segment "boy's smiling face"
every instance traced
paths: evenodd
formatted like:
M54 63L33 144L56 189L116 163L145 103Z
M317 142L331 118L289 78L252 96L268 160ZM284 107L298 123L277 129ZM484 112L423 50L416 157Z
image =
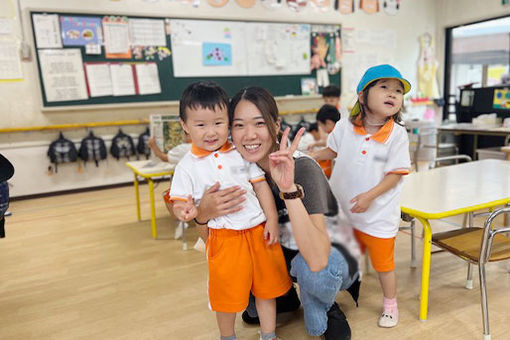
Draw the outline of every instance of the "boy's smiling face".
M199 148L211 152L219 149L227 142L229 130L227 107L221 107L217 105L214 110L213 110L199 106L186 108L186 121L180 121L183 128L190 136L193 144Z

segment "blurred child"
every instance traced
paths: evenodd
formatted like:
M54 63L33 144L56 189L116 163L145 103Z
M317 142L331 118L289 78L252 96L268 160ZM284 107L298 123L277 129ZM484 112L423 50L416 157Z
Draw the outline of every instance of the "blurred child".
M317 134L321 137L318 140L308 145L308 151L312 152L312 153L318 149L326 146L326 141L328 136L333 130L335 126L336 122L340 120L340 114L338 110L333 106L328 104L324 104L319 110L316 116L317 124L319 130ZM333 163L331 159L327 159L325 160L318 160L319 164L328 178L331 176Z
M322 91L322 96L325 104L331 105L335 107L339 110L340 108L340 89L338 86L334 85L329 85L325 87L324 87Z
M176 146L165 153L158 147L155 137L150 137L147 143L156 157L158 157L161 161L170 163L175 166L180 160L183 156L191 150L191 140L188 134L183 131L184 137L184 142ZM172 207L169 194L170 189L163 191L163 198L165 202L167 209L172 217L175 217L173 213ZM174 239L178 239L182 237L184 231L183 229L188 227L188 223L178 223L174 233ZM200 237L196 243L194 248L198 250L202 249L202 243Z
M169 150L166 154L160 149L156 143L155 137L150 137L147 143L153 152L155 156L159 158L161 161L170 163L171 164L176 165L180 160L187 152L191 150L191 139L187 133L183 131L184 137L184 143L182 143Z

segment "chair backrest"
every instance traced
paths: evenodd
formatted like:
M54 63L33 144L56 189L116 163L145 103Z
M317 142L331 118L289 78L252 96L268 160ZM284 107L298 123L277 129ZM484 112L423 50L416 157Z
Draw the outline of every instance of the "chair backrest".
M510 206L499 209L491 213L485 222L483 235L480 248L480 252L479 261L485 263L489 261L491 254L494 237L498 234L510 232L510 227L498 228L493 228L493 222L496 217L502 214L506 213L510 213Z
M467 162L471 162L472 160L471 156L461 154L463 155L454 155L442 157L437 158L430 164L429 169L434 168L441 164L442 162L451 161L455 161L457 164L459 160L463 160Z

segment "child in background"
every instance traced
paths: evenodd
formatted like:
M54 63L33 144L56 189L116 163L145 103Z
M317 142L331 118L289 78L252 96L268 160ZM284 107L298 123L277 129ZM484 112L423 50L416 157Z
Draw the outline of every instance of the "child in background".
M317 124L321 137L317 142L311 143L308 147L308 151L313 152L322 147L326 146L326 141L327 137L333 130L337 121L339 121L341 117L339 111L333 106L328 104L324 104L319 110L316 116ZM319 164L323 170L327 178L330 178L332 170L332 160L329 159L325 160L318 160Z
M322 96L325 104L331 105L335 107L339 110L340 108L340 89L338 86L334 85L328 85L322 89Z
M309 124L307 130L302 136L300 142L299 140L298 150L304 152L308 151L308 149L310 145L319 141L323 138L322 137L317 124L316 122Z
M343 222L354 227L355 236L363 250L368 249L372 265L377 272L383 291L383 311L378 321L379 327L394 327L398 324L397 291L397 282L394 267L394 246L399 224L400 214L399 202L402 184L402 175L409 174L410 162L408 134L402 124L401 111L403 104L403 97L411 88L410 83L402 77L399 71L390 65L379 65L368 69L357 86L358 98L350 117L342 119L328 137L328 147L314 153L313 157L320 160L335 158L335 165L330 182L332 190L336 197L341 208L339 216Z
M166 154L160 149L156 143L155 137L150 137L147 143L156 157L158 157L161 161L169 163L175 165L179 162L186 153L191 150L191 140L190 135L183 131L184 135L184 143L182 143L169 150Z
M209 229L206 249L209 271L208 288L209 306L216 314L221 340L231 340L236 339L234 328L236 313L244 310L248 304L250 289L255 297L261 325L260 340L275 340L276 314L275 298L284 294L290 289L291 284L282 250L279 242L279 229L277 212L271 189L265 179L265 173L254 163L247 162L228 140L229 129L228 106L228 96L220 86L212 82L198 82L190 85L184 90L180 102L180 121L183 128L190 136L192 141L192 149L177 165L173 178L170 197L174 202L173 209L176 217L183 221L194 219L197 224L206 225ZM202 197L205 191L219 181L224 188L236 185L246 190L242 210L206 221L196 221L197 209L195 205Z
M165 154L158 146L155 137L150 137L147 143L156 157L158 157L161 161L170 163L175 166L184 156L188 152L191 150L191 140L189 136L186 132L183 132L184 136L184 142L174 147ZM175 217L173 213L172 207L169 194L170 189L163 191L163 197L168 211L170 212L171 216ZM183 229L188 227L188 223L179 223L176 228L174 234L174 239L178 239L182 237L184 231ZM199 237L194 247L195 249L199 250L203 249L203 243Z

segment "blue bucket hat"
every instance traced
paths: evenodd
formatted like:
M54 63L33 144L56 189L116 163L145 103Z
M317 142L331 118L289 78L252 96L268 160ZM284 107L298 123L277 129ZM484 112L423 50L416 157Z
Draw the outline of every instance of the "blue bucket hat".
M361 79L358 85L356 90L358 94L362 91L371 83L380 79L387 78L397 79L402 82L404 89L404 94L410 91L411 85L409 81L403 78L401 74L397 69L390 65L386 64L382 64L369 68L365 73ZM351 116L354 116L360 113L360 104L358 100L355 104L351 112Z

